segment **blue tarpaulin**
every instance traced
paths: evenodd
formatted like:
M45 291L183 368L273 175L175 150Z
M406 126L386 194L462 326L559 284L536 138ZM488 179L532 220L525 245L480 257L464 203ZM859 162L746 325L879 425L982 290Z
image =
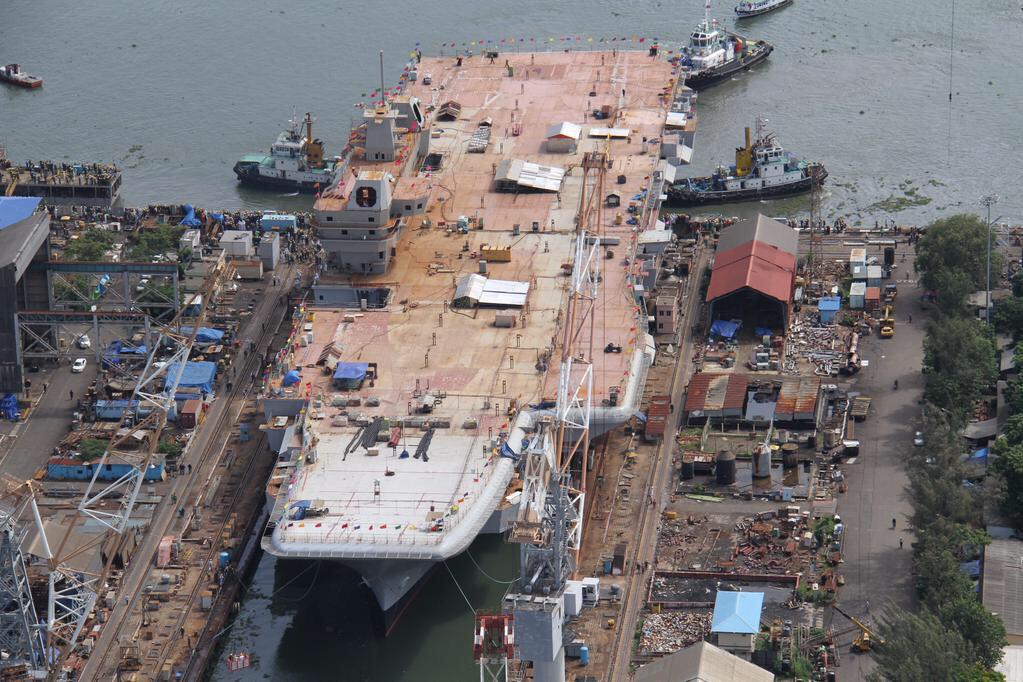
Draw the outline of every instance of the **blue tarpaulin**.
M217 369L216 364L212 362L202 361L186 362L185 367L178 385L178 389L195 388L208 393L212 392ZM168 367L167 374L168 380L172 380L179 368L179 363L174 363Z
M360 381L364 379L368 371L369 366L368 363L350 362L339 362L334 375L334 380L351 381Z
M202 225L202 222L195 217L195 210L193 206L189 204L184 205L185 216L179 224L183 226L192 227L198 227Z
M989 448L984 447L972 453L969 459L972 460L987 460L989 453Z
M196 335L196 341L200 343L220 343L226 333L222 330L205 327L200 327ZM181 334L188 335L192 333L192 326L181 326Z
M725 338L733 338L741 326L741 322L733 320L732 321L724 320L716 320L712 323L711 334Z
M773 330L769 328L760 327L756 327L755 332L758 338L766 336L773 336Z
M15 394L7 393L0 401L0 414L5 419L15 421L20 418L20 410L18 406L18 400Z
M286 373L281 383L285 386L291 386L296 384L301 381L301 374L299 370L292 370Z

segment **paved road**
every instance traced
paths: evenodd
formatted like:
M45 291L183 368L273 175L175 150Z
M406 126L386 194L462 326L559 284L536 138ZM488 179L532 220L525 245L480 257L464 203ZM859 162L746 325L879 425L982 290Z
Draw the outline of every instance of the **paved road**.
M672 379L671 402L677 407L665 430L665 438L656 450L657 459L654 464L651 487L655 494L656 504L645 507L637 526L636 548L632 564L628 566L630 576L626 585L620 620L616 631L608 678L616 682L628 679L635 630L646 590L648 572L637 574L631 573L632 565L645 562L654 565L659 516L669 496L673 443L673 438L683 402L682 397L692 370L692 325L696 322L701 303L699 295L699 281L710 258L710 252L701 248L687 288L687 298L682 305L685 312L682 322L685 330L676 355L677 365Z
M906 265L896 269L899 292L896 308L896 333L892 340L871 336L861 346L861 356L870 363L854 380L853 389L872 396L871 411L867 421L857 425L857 435L861 443L860 456L856 463L844 467L850 491L839 498L838 511L846 525L844 562L841 569L847 581L840 593L840 602L844 610L872 622L888 602L905 609L916 607L911 570L911 544L914 538L907 519L912 510L904 491L907 480L901 461L911 444L914 431L919 420L923 381L921 372L924 321L916 285L905 281ZM845 648L838 674L839 680L862 680L873 665L871 657L847 654ZM837 631L852 626L842 615L834 613L832 623ZM893 389L894 379L899 380L899 389ZM892 518L898 523L895 530L891 529ZM866 612L868 599L873 613ZM900 537L905 547L899 548ZM914 321L908 324L909 313ZM848 644L851 635L842 642Z
M25 374L32 381L31 392L34 399L39 396L44 384L49 384L48 390L40 398L36 406L29 414L27 421L17 423L5 422L0 430L4 435L3 446L0 450L0 472L20 480L30 480L37 470L43 466L61 440L67 435L77 401L69 399L69 391L74 391L76 397L83 396L97 372L96 365L90 357L84 373L72 374L68 362L59 365L41 364L41 372Z

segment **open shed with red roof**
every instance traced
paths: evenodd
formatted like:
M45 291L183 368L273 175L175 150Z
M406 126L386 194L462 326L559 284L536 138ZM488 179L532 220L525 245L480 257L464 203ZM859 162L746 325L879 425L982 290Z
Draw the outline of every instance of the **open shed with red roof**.
M720 236L707 295L711 319L741 319L746 328L767 327L785 332L792 305L798 253L798 233L783 223L760 215L756 218L740 221L723 231Z

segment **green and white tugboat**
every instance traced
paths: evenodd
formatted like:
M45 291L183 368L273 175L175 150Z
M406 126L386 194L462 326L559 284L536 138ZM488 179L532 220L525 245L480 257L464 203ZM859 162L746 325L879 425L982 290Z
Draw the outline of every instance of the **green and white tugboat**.
M315 193L328 187L331 183L339 159L325 160L322 141L313 137L313 118L308 112L303 120L293 116L286 131L281 133L272 146L269 155L256 154L243 156L235 165L233 169L241 183L261 188L310 193Z

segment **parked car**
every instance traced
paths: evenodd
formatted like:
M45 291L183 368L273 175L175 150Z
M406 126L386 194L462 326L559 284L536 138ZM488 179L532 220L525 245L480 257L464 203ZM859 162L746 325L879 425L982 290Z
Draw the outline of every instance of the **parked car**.
M914 435L913 442L914 447L922 447L925 443L923 432L917 430Z
M76 358L71 367L71 373L82 373L87 365L87 358Z
M84 334L77 338L76 345L81 349L91 349L91 340L87 334Z
M149 277L143 277L139 282L135 290L140 293L144 291L149 287L151 280Z

